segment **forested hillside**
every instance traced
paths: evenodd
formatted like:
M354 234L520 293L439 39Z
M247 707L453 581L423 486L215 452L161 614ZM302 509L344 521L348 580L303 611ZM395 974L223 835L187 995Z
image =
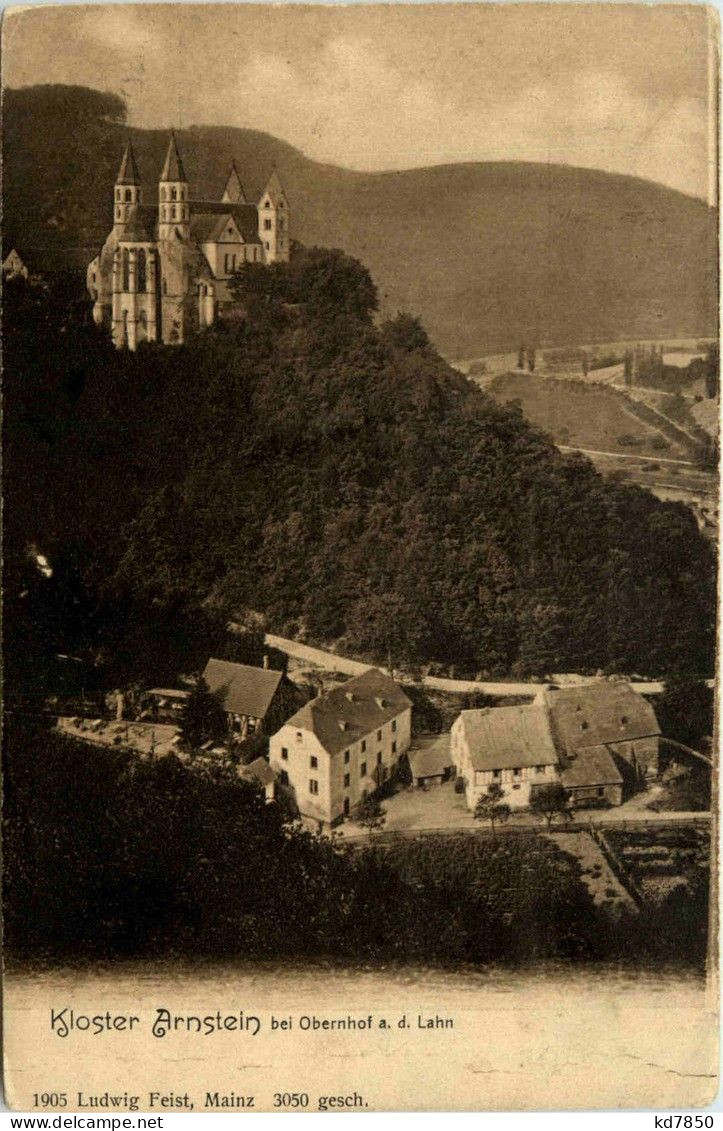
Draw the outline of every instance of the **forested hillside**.
M543 343L714 335L717 327L716 216L703 202L643 180L570 167L509 162L479 163L370 174L314 163L285 142L251 130L199 126L179 132L179 140L193 196L219 198L233 156L251 199L257 199L275 162L292 203L292 234L305 245L337 246L365 262L379 288L382 315L410 309L421 316L436 346L448 356L461 357L517 347L520 341ZM112 189L125 139L132 136L148 202L157 200L157 179L167 142L167 132L127 129L123 102L116 96L76 87L41 86L4 92L3 117L5 245L98 250L111 224Z
M641 489L604 480L583 457L562 454L512 406L498 405L440 360L416 319L405 316L374 326L375 288L363 266L339 253L313 249L296 255L290 267L248 268L237 284L249 314L244 324L211 330L183 347L144 346L135 354L114 351L105 336L52 296L19 284L7 287L5 301L6 592L10 681L43 676L23 669L29 657L71 652L110 672L120 653L127 659L123 678L163 668L169 639L204 616L265 623L269 628L392 662L438 661L461 672L508 675L568 670L711 674L715 633L714 556L686 506L661 502ZM37 551L47 556L53 577L37 569Z

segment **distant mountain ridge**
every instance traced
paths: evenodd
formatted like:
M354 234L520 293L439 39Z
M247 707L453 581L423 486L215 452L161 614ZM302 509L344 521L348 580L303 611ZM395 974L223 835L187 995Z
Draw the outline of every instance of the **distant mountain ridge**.
M177 132L193 197L220 197L231 160L235 157L247 195L255 200L275 163L290 198L292 236L307 245L337 246L362 260L375 278L384 314L405 310L420 316L438 348L449 355L467 356L516 347L523 340L541 343L715 335L717 323L717 214L703 202L651 182L586 169L515 162L471 163L380 173L356 172L313 162L289 144L261 132L233 127L197 126ZM119 97L80 87L38 86L4 91L4 247L98 248L111 226L112 190L125 139L132 136L148 201L155 200L168 130L136 130L125 126L125 106Z

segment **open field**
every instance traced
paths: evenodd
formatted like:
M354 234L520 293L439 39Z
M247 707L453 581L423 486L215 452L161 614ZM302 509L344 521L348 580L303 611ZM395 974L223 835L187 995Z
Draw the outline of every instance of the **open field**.
M499 402L519 401L526 417L534 424L551 434L557 443L568 447L609 453L691 461L690 453L684 444L666 436L653 424L640 419L632 407L628 406L622 396L606 388L569 381L556 381L544 376L519 372L499 375L488 386L488 392Z

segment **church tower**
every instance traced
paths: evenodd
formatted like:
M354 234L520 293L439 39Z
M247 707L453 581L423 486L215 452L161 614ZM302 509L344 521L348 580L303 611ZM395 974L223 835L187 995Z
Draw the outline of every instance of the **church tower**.
M190 233L190 212L188 184L174 134L172 131L165 160L159 183L159 204L158 237L159 241L173 239L176 234L188 240Z
M276 169L274 169L258 205L259 235L263 245L265 263L289 261L290 246L288 201Z
M123 155L114 190L114 228L118 236L122 237L123 230L129 222L136 207L141 201L141 184L132 144L129 139Z

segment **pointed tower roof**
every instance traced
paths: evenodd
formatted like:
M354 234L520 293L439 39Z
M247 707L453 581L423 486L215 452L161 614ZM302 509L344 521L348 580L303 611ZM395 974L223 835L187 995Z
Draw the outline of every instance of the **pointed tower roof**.
M162 172L160 177L160 181L165 182L186 182L186 176L177 145L174 131L171 131L168 148Z
M247 199L235 162L233 160L231 166L221 200L225 203L246 203Z
M126 146L122 159L118 175L116 179L116 184L125 185L134 185L139 186L141 182L131 141L129 140Z
M276 167L274 166L272 173L261 197L262 202L267 196L275 205L280 197L285 197L285 192L281 183Z

